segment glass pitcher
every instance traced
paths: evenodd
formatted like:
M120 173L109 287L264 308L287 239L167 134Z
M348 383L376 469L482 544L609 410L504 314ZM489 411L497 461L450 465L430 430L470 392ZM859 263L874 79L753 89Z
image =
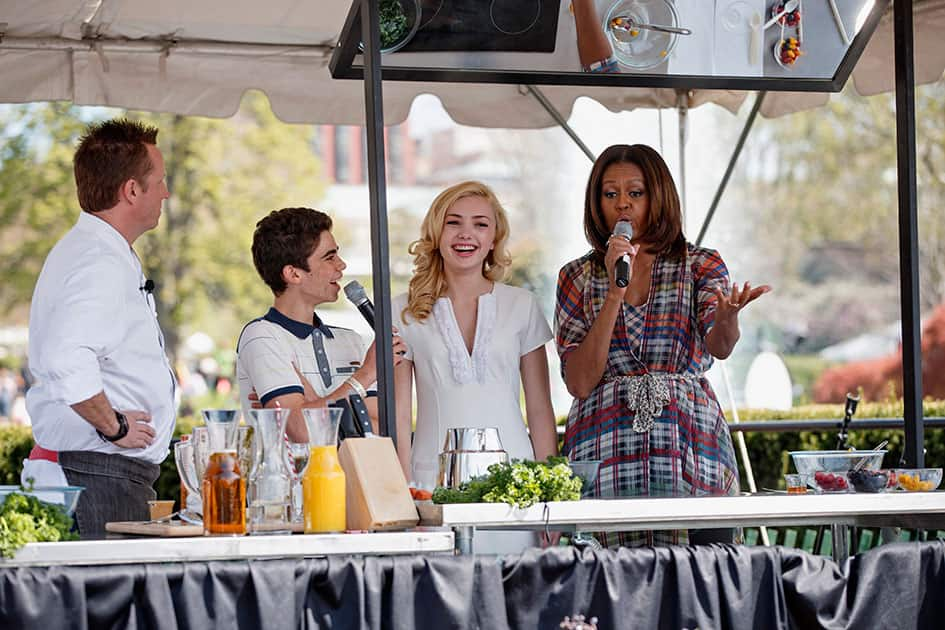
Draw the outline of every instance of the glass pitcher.
M304 527L305 533L339 532L346 530L346 512L345 475L338 460L337 443L339 426L343 410L335 408L302 409L308 434L310 457L302 479Z
M249 479L249 529L251 534L291 534L289 513L291 502L291 477L286 466L286 446L284 428L290 410L278 408L272 409L255 409L250 411L254 433L256 457Z
M208 534L219 534L240 535L246 533L246 483L240 467L237 452L237 445L239 414L238 410L203 410L202 414L206 424L210 455L202 482L202 489L204 531Z

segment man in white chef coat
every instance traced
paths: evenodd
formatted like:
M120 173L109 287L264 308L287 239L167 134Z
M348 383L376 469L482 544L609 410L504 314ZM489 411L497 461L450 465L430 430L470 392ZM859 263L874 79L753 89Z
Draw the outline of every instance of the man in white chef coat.
M159 464L166 458L176 419L175 398L176 381L168 360L153 301L154 282L145 278L133 245L137 238L158 225L163 201L169 197L162 154L156 145L157 129L124 118L90 125L74 156L74 171L81 212L75 225L50 251L36 285L31 306L29 328L29 367L36 380L26 396L36 445L23 465L23 483L84 486L75 515L82 538L103 537L105 522L149 519L148 500L156 498L153 485L159 474Z

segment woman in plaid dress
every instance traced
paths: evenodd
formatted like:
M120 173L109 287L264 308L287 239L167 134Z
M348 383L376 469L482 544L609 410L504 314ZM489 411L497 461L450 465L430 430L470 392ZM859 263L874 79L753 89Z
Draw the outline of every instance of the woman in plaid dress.
M705 374L715 358L727 358L739 337L738 312L770 287L729 286L728 270L716 251L689 245L683 234L679 197L667 166L656 151L645 145L613 145L603 152L593 166L586 191L584 225L591 252L565 265L559 272L556 309L556 339L565 383L575 399L569 413L563 451L573 460L602 460L594 491L595 496L687 496L731 494L738 492L738 471L730 435L720 407ZM611 545L675 544L688 542L685 531L601 533L602 542ZM620 288L615 280L615 267L622 256L629 264L629 285ZM617 221L630 222L632 237L612 236Z

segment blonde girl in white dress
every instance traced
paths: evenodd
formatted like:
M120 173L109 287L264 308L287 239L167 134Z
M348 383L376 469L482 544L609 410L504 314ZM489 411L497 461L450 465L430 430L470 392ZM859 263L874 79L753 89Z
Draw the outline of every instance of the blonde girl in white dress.
M535 298L529 291L500 283L512 261L506 249L510 227L504 210L492 190L480 182L465 182L446 189L434 201L421 226L421 238L411 244L409 252L416 258L408 292L394 298L392 307L395 323L408 348L404 361L395 368L398 452L406 475L418 486L431 489L436 485L438 458L448 428L497 426L503 447L513 459L542 459L557 454L557 439L551 399L545 345L553 336ZM534 534L517 534L518 543L489 547L490 554L514 551L535 542ZM417 405L416 430L411 449L411 433L414 385ZM523 387L528 431L520 408ZM477 544L485 542L481 533L476 535Z

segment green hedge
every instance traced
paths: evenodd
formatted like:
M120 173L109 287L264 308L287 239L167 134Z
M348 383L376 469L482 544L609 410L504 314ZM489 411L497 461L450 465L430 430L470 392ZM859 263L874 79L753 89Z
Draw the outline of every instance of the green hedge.
M27 427L10 425L0 425L0 485L19 485L22 466L22 461L27 458L33 445L31 430ZM159 499L178 499L180 489L176 466L173 457L169 456L161 465L161 472L155 488ZM195 423L193 417L184 417L179 419L175 431L175 438L191 431Z
M783 474L792 470L788 452L794 450L829 450L835 447L836 431L803 432L785 433L754 432L744 434L758 487L783 488ZM22 459L27 457L33 444L30 430L26 427L8 425L0 427L0 484L18 485ZM784 412L751 409L739 410L740 421L842 418L843 405L806 405ZM890 440L884 466L896 467L902 457L904 438L903 430L884 429L880 430L855 430L850 432L849 441L858 448L869 449L885 439ZM174 460L171 455L161 464L161 473L155 487L159 498L177 500L179 496L179 481ZM945 432L927 427L925 437L927 467L939 467L945 466ZM879 403L860 403L856 417L867 418L903 418L903 405L901 401ZM924 402L924 415L932 417L945 417L945 401L928 401ZM179 418L175 431L175 438L191 431L196 422L192 416ZM738 455L743 490L748 490L747 477Z
M746 444L754 472L757 487L783 489L783 474L794 471L788 452L795 450L831 450L836 447L837 431L803 431L786 433L753 432L745 434ZM843 405L805 405L783 412L753 409L739 410L739 417L742 422L772 420L839 419L843 416ZM888 438L887 454L882 465L890 468L899 466L904 451L904 431L895 429L850 430L848 442L859 449L869 449ZM930 467L942 467L945 463L945 432L931 428L925 428L925 464ZM904 414L903 401L889 401L878 403L861 403L854 418L902 418ZM924 416L939 417L945 416L945 400L925 400L923 407ZM736 440L736 453L738 458L743 490L748 490L747 477ZM738 439L733 431L733 438Z
M29 427L13 425L0 425L0 485L19 485L22 466L22 461L28 457L33 445L32 435Z

